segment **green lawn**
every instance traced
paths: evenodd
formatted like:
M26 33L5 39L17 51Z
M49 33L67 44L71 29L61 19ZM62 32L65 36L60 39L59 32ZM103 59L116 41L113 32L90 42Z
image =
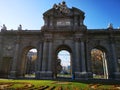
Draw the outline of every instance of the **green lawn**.
M77 82L62 81L46 80L14 80L10 79L12 80L8 79L10 80L6 79L0 79L0 90L2 89L5 90L3 89L8 90L92 90L96 89L103 90L101 89L106 90L118 90L120 89L120 85L110 85L94 84L88 84Z

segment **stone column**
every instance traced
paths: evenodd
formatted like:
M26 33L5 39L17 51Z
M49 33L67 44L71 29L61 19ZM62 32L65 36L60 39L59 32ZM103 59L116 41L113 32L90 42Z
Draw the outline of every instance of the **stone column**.
M48 59L48 71L51 71L52 68L51 65L53 53L52 52L52 42L50 40L49 44L49 48Z
M78 38L75 42L75 62L76 63L75 66L76 64L75 69L76 67L75 71L77 72L80 72L80 45L79 40Z
M47 77L48 79L52 79L53 77L53 76L52 73L53 75L52 70L52 62L51 64L53 57L52 59L53 55L52 50L53 50L52 46L52 42L51 39L49 43L48 56L48 68L46 74L47 72Z
M72 79L76 78L75 77L75 73L76 69L75 71L76 64L75 60L76 60L75 48L75 44L73 44L72 49L72 54L71 58L72 62L71 60L72 66L71 68L72 72ZM75 43L75 40L72 41Z
M49 56L49 53L51 52L50 48L48 48L52 46L52 44L48 43L48 41L46 41L44 42L44 46L43 46L43 60L42 60L42 70L40 71L40 77L41 79L51 79L52 77L51 77L51 72L48 71L48 69L50 66L49 65L50 64L50 61L48 61L48 56L49 58L52 56ZM49 60L51 60L50 58ZM51 54L50 55L51 55Z
M15 52L12 64L12 67L10 73L10 77L8 78L16 78L16 72L17 74L16 68L17 70L17 64L19 52L20 45L19 44L19 40L16 44L14 54Z
M114 43L112 43L111 45L112 49L111 47L112 51L113 59L115 67L115 72L116 72L120 71L118 70L118 66L117 62L118 64L116 56L115 47Z
M38 62L38 71L41 71L42 67L42 51L43 53L42 48L42 44L41 42L39 46L39 50L38 57L39 55Z
M80 42L81 48L81 58L82 68L82 72L86 72L85 59L85 53L84 42L82 41Z
M77 77L76 79L85 79L86 77L86 70L85 57L85 51L84 42L82 40L80 43L80 50L81 56L80 54L81 58L80 57L81 61L81 65L80 63L81 67L81 71L76 73Z
M116 79L120 79L120 74L118 66L118 63L116 55L115 46L115 42L112 42L115 40L111 39L111 47L112 59L113 59L112 62L114 66L114 78Z
M80 46L80 57L81 55L80 59L81 63L80 61L81 71L75 73L76 77L76 79L87 79L89 77L91 73L87 72L86 69L86 60L85 55L86 57L85 53L86 54L85 52L86 48L85 50L86 46L85 48L85 42L82 40L81 39Z
M47 67L46 63L47 65L47 51L48 53L47 45L47 41L44 41L43 50L43 54L42 67L42 71L46 71L47 70L46 66Z
M2 61L3 61L2 57L4 52L3 51L3 35L1 33L0 40L0 71L2 71Z
M79 38L77 38L75 42L75 53L74 51L75 55L74 60L75 58L74 63L74 67L72 67L76 69L74 69L75 71L75 77L74 75L75 79L79 79L80 77L80 45Z
M91 47L90 49L89 44L87 40L86 42L86 62L87 66L86 70L88 75L88 78L93 78L92 70L92 66L91 68L92 65L91 54Z
M106 56L104 52L103 53L102 57L103 59L103 65L104 69L103 67L104 71L104 78L107 79L108 79L108 68L106 60Z
M85 59L85 49L84 42L82 41L80 42L81 46L81 60L82 68L82 72L86 72L86 68Z
M40 72L42 68L42 41L39 45L38 56L37 64L36 77L38 80L40 77Z

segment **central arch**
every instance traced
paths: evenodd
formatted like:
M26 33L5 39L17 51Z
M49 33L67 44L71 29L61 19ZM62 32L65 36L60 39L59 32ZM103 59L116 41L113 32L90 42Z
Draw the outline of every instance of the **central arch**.
M55 63L55 68L54 66L55 70L54 68L54 74L56 78L62 78L60 77L65 78L72 78L72 51L70 47L66 45L60 45L56 50L55 54L55 58L56 62ZM67 61L67 65L66 63ZM68 60L65 60L66 59Z

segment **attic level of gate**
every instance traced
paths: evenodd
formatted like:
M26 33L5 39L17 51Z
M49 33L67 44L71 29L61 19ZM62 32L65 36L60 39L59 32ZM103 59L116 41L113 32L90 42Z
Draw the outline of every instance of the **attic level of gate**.
M85 14L82 10L79 9L74 7L70 8L68 8L68 7L64 1L63 2L58 4L54 4L52 8L47 11L43 14L44 23L44 27L43 25L42 30L87 30L87 28L84 24Z

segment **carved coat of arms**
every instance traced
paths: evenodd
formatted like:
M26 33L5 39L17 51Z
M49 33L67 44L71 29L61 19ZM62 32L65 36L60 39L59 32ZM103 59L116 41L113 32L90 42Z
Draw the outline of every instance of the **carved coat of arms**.
M70 11L65 2L63 1L64 2L57 4L59 5L55 4L54 3L53 7L56 11L57 10L62 14L66 14L70 13Z

